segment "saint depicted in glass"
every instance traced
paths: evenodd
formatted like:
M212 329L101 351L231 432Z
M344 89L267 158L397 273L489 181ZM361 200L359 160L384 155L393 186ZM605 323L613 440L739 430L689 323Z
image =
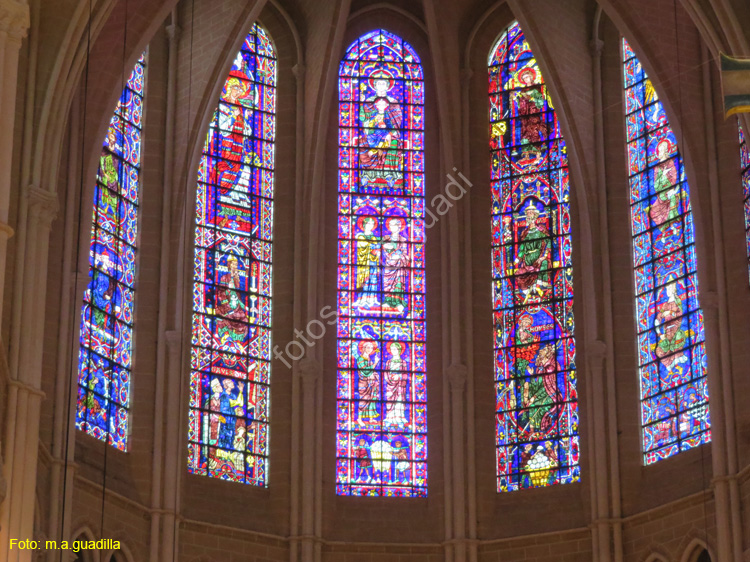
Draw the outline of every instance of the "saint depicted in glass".
M76 427L122 451L126 451L128 443L129 403L132 352L136 249L138 238L138 205L141 159L141 139L146 53L140 57L126 83L109 124L100 159L95 189L89 264L90 281L84 295L81 317Z
M271 346L272 246L276 85L276 54L269 35L256 23L245 40L234 61L209 128L198 173L196 213L189 424L189 472L267 487L268 460L269 391Z
M709 441L710 431L703 314L699 305L693 218L686 175L676 139L652 84L627 42L623 38L625 104L636 299L636 319L640 380L644 463L649 464Z
M343 495L384 496L427 496L427 439L425 363L424 196L424 85L420 59L409 44L383 29L360 36L348 49L339 69L338 325L337 442L337 493Z
M518 23L513 23L492 48L488 59L489 81L491 184L492 283L496 404L497 490L504 491L574 482L580 479L577 394L576 385L568 167L566 147L552 102L535 58Z
M738 126L739 134L741 171L741 180L743 189L743 193L745 216L746 242L748 259L750 261L750 152L741 126Z

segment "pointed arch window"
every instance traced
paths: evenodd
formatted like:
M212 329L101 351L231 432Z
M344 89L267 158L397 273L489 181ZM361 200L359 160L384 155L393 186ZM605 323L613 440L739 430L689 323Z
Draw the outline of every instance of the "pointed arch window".
M643 454L645 463L649 464L711 441L703 316L699 303L694 227L689 188L677 141L654 87L627 41L623 38L622 47L624 74L626 126L635 281Z
M349 46L339 68L338 290L337 399L337 493L341 495L380 496L427 496L427 442L425 337L424 104L424 82L420 59L410 44L382 28L363 35Z
M268 444L271 335L273 214L276 87L276 54L267 30L254 23L234 61L209 127L198 174L196 210L189 420L188 469L193 473L264 487L268 485Z
M491 182L492 283L496 404L497 490L507 491L575 482L580 479L577 393L576 385L568 164L566 146L552 101L536 60L519 25L515 21L491 48L488 61L490 122Z
M145 80L146 56L145 51L137 62L126 83L109 124L100 159L95 188L89 260L89 283L84 295L80 324L76 421L77 428L123 451L128 449L129 405L133 342L133 321L136 273L135 269L138 237L138 208L141 162L141 137Z
M740 149L741 174L741 178L743 193L745 221L746 239L746 245L747 249L749 272L750 270L750 151L742 127L738 121L738 129Z

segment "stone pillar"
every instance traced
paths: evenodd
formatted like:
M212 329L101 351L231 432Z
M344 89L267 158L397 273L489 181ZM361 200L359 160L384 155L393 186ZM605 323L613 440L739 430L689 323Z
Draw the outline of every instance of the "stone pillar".
M450 414L451 425L450 429L452 477L453 535L453 561L458 562L465 562L469 556L466 529L466 496L465 465L466 449L464 403L464 398L468 368L462 364L451 364L446 372L450 387Z
M719 313L718 309L719 301L718 294L714 291L705 291L700 294L700 301L704 314L704 326L706 337L706 355L708 359L708 380L712 443L712 463L713 477L712 484L715 506L716 542L718 561L732 560L732 539L730 495L729 481L727 477L725 415L720 355Z
M0 512L0 559L16 562L30 562L32 551L9 550L9 541L13 538L21 539L32 538L36 483L40 409L43 394L40 389L41 385L42 354L45 314L47 267L50 226L57 212L57 196L35 186L30 186L22 203L28 207L28 218L26 223L23 286L19 292L24 321L19 334L14 334L23 352L10 374L6 422L4 430L4 471L8 484L8 494Z
M14 128L18 66L18 55L22 39L26 36L30 23L29 6L24 0L0 0L0 77L0 131L4 131L0 138L0 319L2 314L6 269L7 241L13 233L13 229L8 225L11 185L11 166L14 136L12 132Z
M594 535L594 562L608 562L612 561L611 548L611 527L608 496L608 475L607 452L608 446L606 429L607 425L605 382L605 362L608 346L602 340L596 340L588 344L588 379L590 386L588 393L590 398L587 402L589 406L589 414L592 438L591 450L591 481L593 502L592 509L593 520L592 525L592 531Z
M181 391L166 392L166 404L164 418L165 443L163 461L163 499L161 515L162 526L161 539L161 560L178 560L179 532L178 520L180 512L180 477L185 469L185 457L180 453L184 450L182 444L185 434L181 423L187 419L181 414L184 396ZM169 330L164 334L167 350L166 383L168 388L181 388L179 381L184 375L182 368L182 332Z
M322 368L318 361L308 356L299 361L298 371L302 384L302 405L301 428L302 453L301 460L301 519L299 542L299 556L301 561L310 562L317 559L317 542L315 519L316 513L315 491L317 484L315 480L317 452L317 405L319 393Z

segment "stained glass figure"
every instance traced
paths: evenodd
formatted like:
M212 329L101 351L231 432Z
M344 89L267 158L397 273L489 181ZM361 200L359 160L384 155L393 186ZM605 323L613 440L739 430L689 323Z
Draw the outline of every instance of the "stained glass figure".
M710 441L710 428L703 314L699 305L693 218L686 174L675 136L653 86L627 42L623 39L625 106L636 301L636 319L640 381L642 438L644 461L649 464Z
M742 127L738 124L740 150L741 174L741 178L743 193L745 216L746 244L750 271L750 150L747 145L746 139Z
M491 186L492 283L496 406L496 437L497 491L507 491L575 482L580 479L579 457L578 404L576 385L568 166L566 147L555 110L536 60L518 23L514 22L491 49L488 61L489 79Z
M276 53L267 31L256 23L245 40L233 63L209 127L198 174L196 214L189 424L188 467L192 473L264 487L268 484L268 445L272 291L272 249L276 89Z
M382 29L365 34L351 44L341 62L339 73L338 324L337 357L337 493L341 495L423 497L427 495L427 445L425 343L424 98L423 72L418 55L406 41Z
M95 187L89 262L89 282L84 294L81 317L76 420L77 428L123 451L127 451L135 289L135 268L138 234L138 206L141 160L141 137L146 59L145 51L137 62L124 87L108 127L100 158Z

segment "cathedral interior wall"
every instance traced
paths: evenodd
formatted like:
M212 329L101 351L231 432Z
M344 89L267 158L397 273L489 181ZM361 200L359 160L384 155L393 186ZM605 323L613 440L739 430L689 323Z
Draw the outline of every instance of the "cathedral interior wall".
M127 15L121 2L101 7L100 36L94 37L87 103L80 45L64 44L74 0L38 10L39 45L34 96L28 93L30 52L26 41L20 52L9 222L21 224L22 185L38 180L58 198L46 265L40 389L44 394L40 416L35 535L49 538L61 524L48 516L53 505L67 510L66 533L88 528L94 537L120 539L134 561L162 559L167 537L176 532L179 558L187 562L297 560L306 552L325 562L453 559L463 547L479 562L604 560L601 550L620 549L620 562L685 561L698 543L717 553L721 509L740 516L733 545L750 561L750 410L743 405L750 388L745 366L750 360L750 294L735 118L723 119L719 73L704 31L712 18L696 23L697 3L656 3L644 0L545 2L514 0L487 7L484 2L424 2L424 9L366 2L200 0L153 4L134 0ZM401 35L420 53L425 70L427 202L442 192L453 166L471 181L469 193L427 233L427 267L429 495L423 499L343 497L335 494L336 334L331 328L310 352L321 373L311 384L301 366L272 361L269 488L257 488L187 474L187 415L195 181L203 141L219 92L240 42L256 17L269 31L278 53L273 308L273 343L283 347L323 306L336 304L337 65L347 45L362 33L381 26ZM486 58L491 45L515 18L521 22L551 89L567 143L570 166L582 479L575 484L507 493L496 493L490 249ZM686 163L696 226L701 298L707 309L707 344L723 407L711 410L718 440L653 465L643 466L628 183L622 92L621 33L633 45L658 90ZM80 298L87 281L93 181L104 130L120 90L122 60L132 61L147 43L149 50L140 211L135 351L132 377L130 450L125 454L73 429ZM19 258L15 236L8 245L2 334L15 324L14 302L36 269ZM468 368L464 438L454 452L450 373L452 344L457 345ZM50 118L59 146L59 163L33 163L45 141L26 129L40 120L50 90L64 98ZM44 80L55 78L61 45L69 50L70 91ZM601 41L601 112L597 108L592 28ZM313 437L318 455L311 466L301 462L305 437ZM139 14L125 43L115 32L137 9ZM733 1L738 26L746 31L750 8ZM717 508L717 483L727 485L729 508ZM304 417L304 398L315 387L315 415ZM177 26L175 42L165 30L174 3ZM458 464L468 471L458 497L454 485ZM597 364L595 349L604 341L606 360ZM13 364L13 335L3 343ZM457 286L451 279L451 268L460 268ZM454 497L466 498L465 506L454 506ZM68 506L54 503L64 493ZM90 562L107 562L101 552ZM170 85L170 58L176 69ZM172 121L173 139L164 133Z

